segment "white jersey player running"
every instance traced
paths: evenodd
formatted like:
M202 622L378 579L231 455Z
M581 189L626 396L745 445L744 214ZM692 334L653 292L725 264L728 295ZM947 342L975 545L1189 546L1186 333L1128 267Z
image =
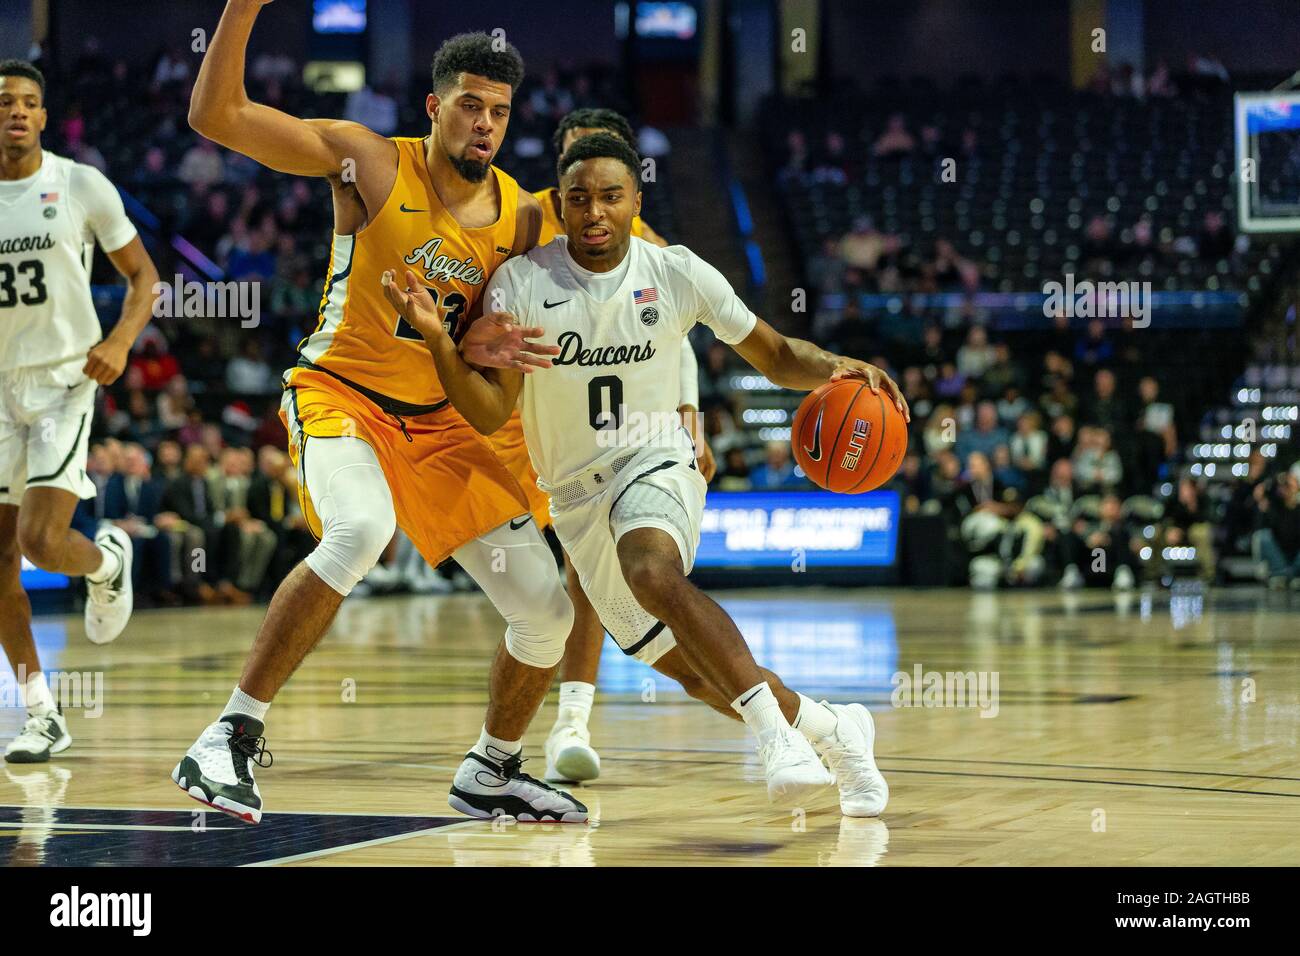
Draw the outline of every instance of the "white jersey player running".
M41 150L40 136L47 122L43 76L30 63L0 61L0 609L0 641L18 680L28 715L23 731L4 750L7 763L42 762L71 745L68 726L42 672L31 632L31 607L20 582L22 556L47 571L85 577L89 588L84 620L88 639L104 644L120 635L132 611L131 541L124 531L105 523L93 542L69 527L78 500L96 495L85 468L97 384L112 384L124 370L131 345L150 317L157 273L112 184L97 170ZM105 339L89 292L90 256L97 240L129 285L119 322Z
M878 368L781 335L749 311L717 271L683 247L659 248L630 236L631 219L640 210L639 159L626 142L598 133L576 142L558 162L566 236L503 265L493 276L486 293L495 311L508 311L554 358L548 360L503 348L497 368L477 370L468 365L442 329L436 310L413 273L387 282L387 297L425 337L451 401L476 429L491 433L505 420L522 388L524 429L532 461L550 498L555 528L600 619L622 650L681 682L689 693L730 717L743 719L756 736L771 799L804 801L833 780L818 755L824 756L839 786L842 812L857 816L877 816L887 803L888 788L873 759L874 726L863 706L817 703L788 689L775 674L758 666L733 621L716 603L688 581L699 539L705 484L695 467L693 442L677 417L680 339L697 322L703 322L775 383L807 391L833 378L858 377L890 392L906 414L898 388Z

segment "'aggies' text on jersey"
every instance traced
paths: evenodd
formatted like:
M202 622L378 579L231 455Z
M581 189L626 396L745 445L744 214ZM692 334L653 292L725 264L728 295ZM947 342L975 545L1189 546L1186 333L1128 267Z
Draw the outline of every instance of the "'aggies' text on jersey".
M458 337L484 290L486 277L512 254L515 240L519 187L510 176L491 166L501 199L498 221L483 227L462 227L442 205L431 183L425 160L423 138L397 138L399 168L394 187L380 211L355 235L334 235L329 270L316 329L300 344L301 363L320 367L352 384L417 410L438 406L446 398L422 337L390 307L383 295L380 277L385 270L413 270L429 289L453 337ZM296 379L296 368L287 375L291 385Z

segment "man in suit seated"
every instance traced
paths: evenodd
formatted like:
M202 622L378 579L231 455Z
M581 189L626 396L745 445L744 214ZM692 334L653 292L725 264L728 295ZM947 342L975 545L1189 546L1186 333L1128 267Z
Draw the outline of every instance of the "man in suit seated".
M146 596L155 603L175 605L181 602L173 587L172 540L153 523L161 509L165 483L152 478L150 457L142 446L132 443L124 446L119 470L109 477L104 490L103 517L125 530L130 537L134 548L133 580L136 597Z
M258 473L253 477L248 491L247 508L252 518L261 522L275 534L276 544L264 587L276 587L286 574L313 550L315 543L299 504L297 474L285 452L267 444L258 451Z

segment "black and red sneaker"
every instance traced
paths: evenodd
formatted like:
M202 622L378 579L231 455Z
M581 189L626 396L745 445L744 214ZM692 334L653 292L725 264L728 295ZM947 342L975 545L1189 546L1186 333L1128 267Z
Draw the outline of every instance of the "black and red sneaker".
M206 728L172 772L172 780L193 799L250 823L259 823L262 815L262 800L252 773L252 766L270 767L273 759L271 753L265 750L264 726L261 721L239 714L227 714Z

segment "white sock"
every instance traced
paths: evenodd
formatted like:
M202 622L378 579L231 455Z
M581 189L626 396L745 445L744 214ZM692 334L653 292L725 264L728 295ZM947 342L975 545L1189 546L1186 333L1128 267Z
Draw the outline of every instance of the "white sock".
M484 725L479 739L472 749L473 752L494 762L499 764L509 757L519 754L522 749L522 740L507 741L490 735Z
M86 575L87 580L97 584L110 580L121 570L122 560L116 553L99 545L98 549L101 556L101 562L98 568Z
M57 709L57 704L48 686L45 675L40 670L28 678L23 688L25 704L28 714L44 716Z
M241 714L263 723L270 706L270 702L262 702L246 694L237 686L222 714Z
M762 682L741 694L731 704L754 734L761 739L789 725L781 711L778 703L767 682Z
M832 710L799 693L800 707L793 725L811 742L815 743L834 734L838 719Z
M577 681L561 682L558 705L557 725L569 725L585 727L589 719L594 700L595 686L589 683Z

